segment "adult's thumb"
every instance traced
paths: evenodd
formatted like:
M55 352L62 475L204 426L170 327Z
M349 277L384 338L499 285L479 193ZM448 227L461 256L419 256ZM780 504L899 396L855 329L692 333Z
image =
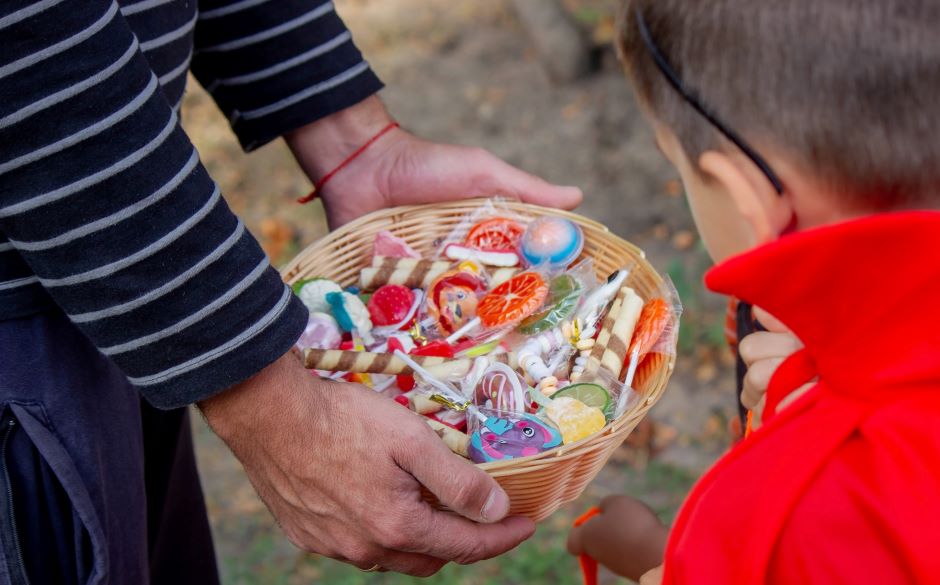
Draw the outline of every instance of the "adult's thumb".
M495 523L503 519L509 512L510 503L507 495L494 479L471 463L452 453L431 432L430 439L418 449L412 449L405 467L423 485L451 510L473 521L485 523Z

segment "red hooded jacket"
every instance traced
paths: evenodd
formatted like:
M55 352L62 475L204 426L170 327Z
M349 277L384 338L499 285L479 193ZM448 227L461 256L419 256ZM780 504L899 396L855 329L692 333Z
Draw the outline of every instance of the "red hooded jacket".
M694 487L674 524L666 554L664 584L837 583L940 583L940 211L883 214L794 234L723 263L705 277L709 288L747 300L782 319L806 346L783 363L769 385L763 427L729 451ZM775 406L787 393L818 376L819 383L795 403L774 416Z

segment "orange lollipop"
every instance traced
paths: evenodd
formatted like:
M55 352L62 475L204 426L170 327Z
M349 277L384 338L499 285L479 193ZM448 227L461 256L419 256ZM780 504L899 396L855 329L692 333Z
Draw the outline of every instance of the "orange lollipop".
M481 299L477 307L477 316L485 327L490 328L514 324L529 316L539 309L547 296L549 288L542 276L535 272L522 272L496 287Z
M664 299L656 298L646 303L642 310L628 351L628 355L637 350L640 358L646 355L660 338L671 318L671 307Z
M486 251L514 251L524 231L524 227L517 222L507 218L497 217L484 220L474 225L469 232L465 240L465 244L470 247Z

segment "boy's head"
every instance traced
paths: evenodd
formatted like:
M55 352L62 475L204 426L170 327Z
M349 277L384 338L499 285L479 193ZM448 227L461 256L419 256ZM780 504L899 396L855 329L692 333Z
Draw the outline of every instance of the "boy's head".
M631 0L626 2L618 36L618 48L643 105L652 117L660 146L682 175L696 219L710 252L717 260L776 237L788 228L811 226L849 216L908 207L936 207L940 196L940 0ZM670 73L687 95L670 83ZM692 102L698 102L707 114L697 110Z

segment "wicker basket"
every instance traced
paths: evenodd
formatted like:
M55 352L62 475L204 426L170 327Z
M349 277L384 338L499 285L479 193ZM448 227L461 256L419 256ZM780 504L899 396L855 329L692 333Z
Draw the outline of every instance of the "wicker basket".
M597 433L576 443L565 445L537 455L501 462L480 464L509 494L512 514L526 516L536 521L544 520L562 505L577 498L664 391L674 367L675 355L654 354L647 359L636 375L634 386L642 398L616 420ZM419 252L428 256L435 250L435 241L447 236L465 214L480 206L482 200L467 200L445 204L404 206L371 213L331 233L308 247L283 269L282 278L289 283L316 276L329 278L344 286L357 284L361 268L370 265L372 241L377 232L387 230L404 239ZM642 250L611 233L603 225L579 215L516 202L507 202L508 208L535 216L548 214L566 217L581 225L585 236L584 256L592 256L598 276L602 278L625 265L637 263L626 282L645 299L657 295L662 279L645 259ZM434 505L439 505L429 492L424 497Z

